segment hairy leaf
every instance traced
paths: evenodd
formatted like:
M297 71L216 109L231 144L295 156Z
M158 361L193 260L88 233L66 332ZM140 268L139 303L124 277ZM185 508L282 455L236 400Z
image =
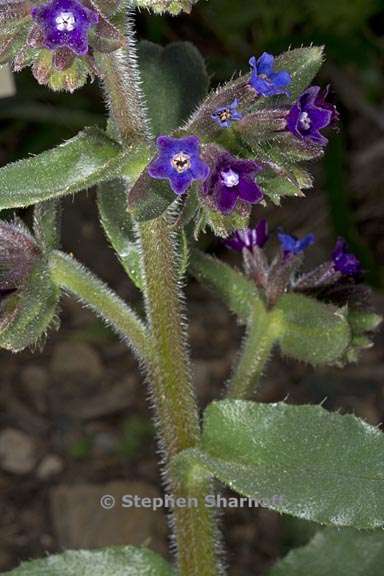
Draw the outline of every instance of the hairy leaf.
M309 544L292 551L268 572L268 576L308 576L309 568L311 576L328 576L332 574L339 576L381 576L384 564L384 533L380 530L364 532L359 532L353 529L334 529L330 528L321 531L316 534Z
M23 207L85 189L101 181L109 179L119 173L123 155L119 146L98 129L86 129L78 135L52 150L43 153L8 165L0 169L0 209Z
M245 322L248 318L255 304L259 302L259 298L257 290L253 283L244 276L243 274L217 259L194 249L191 254L190 269L193 275L204 285L206 285L216 293L238 317Z
M93 551L67 551L62 554L52 556L39 560L34 560L23 563L17 568L5 574L11 576L71 576L75 575L88 576L172 576L174 572L167 562L157 554L147 549L129 546L125 547L114 547Z
M276 308L282 312L282 322L284 327L280 339L280 345L282 353L301 361L316 365L331 364L343 357L351 341L351 330L348 322L341 309L329 304L325 304L306 296L295 294L285 294L278 302Z
M198 50L191 44L187 42L179 42L171 43L165 48L147 41L139 43L139 59L143 82L143 88L149 108L153 129L156 134L166 134L180 126L185 121L195 108L206 95L208 88L208 77L203 59Z
M98 191L98 204L102 225L126 272L139 290L143 288L143 282L141 277L139 253L135 241L135 237L132 219L128 211L128 204L127 185L123 179L108 182L99 186Z
M384 526L384 435L380 430L353 416L330 413L319 406L295 406L282 403L265 404L236 400L226 400L211 404L205 413L201 451L192 452L211 473L234 490L245 496L265 501L267 507L305 519L328 525L371 529Z

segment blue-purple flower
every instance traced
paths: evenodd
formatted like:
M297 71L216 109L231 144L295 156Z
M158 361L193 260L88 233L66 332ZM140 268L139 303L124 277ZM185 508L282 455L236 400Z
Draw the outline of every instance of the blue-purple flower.
M338 119L338 113L335 106L325 101L329 90L329 88L322 92L319 86L312 86L305 91L298 99L289 112L287 119L287 128L291 133L297 137L323 146L327 144L328 140L319 131L325 128Z
M255 246L262 248L268 240L268 222L264 219L262 219L255 228L251 228L237 231L229 238L225 241L225 245L229 248L240 253L244 250L252 251Z
M288 86L291 82L291 75L286 71L274 72L274 56L265 52L257 59L253 56L249 61L252 70L251 75L250 84L261 96L269 96L281 94L289 95Z
M217 109L211 116L214 121L222 128L229 128L234 121L238 121L242 118L242 114L238 110L239 102L236 98L232 103L227 106L222 107Z
M50 2L37 6L32 9L32 17L41 27L44 36L43 43L46 48L53 50L66 47L76 54L80 56L87 54L88 50L88 32L91 27L97 24L99 17L97 12L86 7L80 2L76 0L51 0Z
M175 138L167 136L159 136L157 139L157 146L160 153L148 167L148 172L151 177L157 179L167 179L173 191L178 195L185 193L193 181L198 180L205 181L208 177L210 171L208 165L202 160L200 142L198 138L194 136L190 136L182 138Z
M292 255L297 255L303 252L310 246L315 242L315 238L314 234L309 234L300 239L292 235L281 232L278 234L278 238L285 256Z
M255 204L261 201L263 197L263 192L255 180L256 175L262 170L262 166L255 161L245 160L240 160L227 153L223 153L217 160L215 166L210 175L204 184L204 193L212 198L218 210L224 214L228 214L234 210L238 201L242 201L251 204Z
M332 253L332 260L334 269L344 275L349 276L355 276L361 273L362 269L361 264L357 257L348 250L348 246L345 240L340 237L337 241L334 251Z

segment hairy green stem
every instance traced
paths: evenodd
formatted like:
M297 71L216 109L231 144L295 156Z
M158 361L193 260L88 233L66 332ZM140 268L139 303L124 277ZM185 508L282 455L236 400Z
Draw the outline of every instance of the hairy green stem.
M183 477L176 477L170 465L172 457L184 450L198 445L200 437L198 409L194 396L190 373L190 363L187 342L181 290L178 284L180 274L176 270L177 259L170 227L163 217L138 226L139 239L141 247L141 264L145 287L144 291L151 338L152 354L147 369L158 426L159 437L164 454L165 474L168 486L177 497L186 497L191 493L197 494L199 503L198 509L178 508L174 510L172 521L177 550L179 576L218 576L222 573L216 557L217 534L214 519L204 503L205 496L209 491L209 483L200 479L195 486L190 480L187 486ZM103 84L110 111L111 127L124 145L151 140L144 104L139 85L139 76L136 65L135 39L130 20L126 30L127 48L100 58L99 65L103 72Z
M258 306L251 316L247 324L247 330L240 356L228 386L228 397L235 399L248 399L254 394L260 379L271 354L274 345L279 334L280 324L278 315L274 312L267 312Z
M198 411L191 382L190 365L183 308L183 298L178 284L177 257L170 227L165 218L160 218L140 225L139 230L147 313L154 345L154 362L152 368L152 383L153 399L157 412L160 437L168 465L172 458L184 450L197 446L200 437ZM175 477L171 466L168 470L170 488L177 497L196 497L199 504L197 508L175 508L173 520L177 550L179 576L216 576L221 573L216 556L217 540L217 533L213 517L205 505L204 499L209 491L209 483L200 479L195 484L189 479L187 484L182 477Z
M97 63L102 73L104 90L114 127L120 140L124 143L131 143L135 141L142 141L150 139L150 129L146 114L146 108L144 98L140 86L140 77L137 64L137 57L132 15L128 14L123 31L126 39L126 46L109 54L97 54Z
M149 336L144 325L134 312L106 285L83 266L70 256L59 251L53 251L50 255L50 266L52 278L56 284L90 308L128 342L141 362L151 362Z

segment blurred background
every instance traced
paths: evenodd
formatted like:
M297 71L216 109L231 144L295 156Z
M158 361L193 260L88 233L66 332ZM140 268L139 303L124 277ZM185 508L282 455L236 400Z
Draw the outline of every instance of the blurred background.
M98 501L101 494L157 495L160 490L153 428L149 421L147 394L134 361L121 343L89 313L74 302L63 299L61 331L52 333L43 349L15 355L0 352L0 572L12 568L22 560L69 548L91 548L114 544L145 544L167 553L167 527L164 513L145 510L101 510ZM329 83L341 114L340 130L332 134L325 158L313 166L315 185L305 201L287 200L280 209L259 210L275 228L280 225L297 236L313 230L318 240L311 254L316 262L326 258L337 236L344 236L362 261L379 311L384 312L383 284L384 242L384 7L381 0L236 0L202 0L189 16L170 18L139 14L137 22L139 37L163 44L177 40L190 40L200 49L206 59L213 86L230 78L235 71L246 70L249 57L265 50L274 53L309 43L325 44L327 61L318 80L323 86ZM0 99L0 165L43 151L76 134L84 125L103 125L106 117L97 82L71 95L53 93L37 85L28 70L15 77L17 96ZM341 369L314 370L279 358L270 363L259 397L260 401L323 402L328 409L353 412L375 425L384 420L384 369L383 334L377 334L375 347L363 353L360 364ZM221 393L241 338L241 330L215 297L192 281L188 289L193 366L202 407ZM234 576L263 575L275 559L308 539L315 528L308 523L289 520L267 511L229 511L222 520ZM64 200L62 246L90 267L140 310L141 300L115 261L98 224L92 190ZM239 264L211 238L203 238L206 246ZM19 214L28 221L29 211Z

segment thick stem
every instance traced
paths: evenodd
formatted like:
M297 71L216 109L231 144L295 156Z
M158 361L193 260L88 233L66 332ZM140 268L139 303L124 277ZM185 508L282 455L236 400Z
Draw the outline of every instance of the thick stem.
M152 360L147 365L161 446L164 452L165 473L169 488L179 497L186 497L192 493L198 495L199 506L195 509L185 508L175 508L172 521L177 549L179 576L218 576L222 574L216 556L217 535L215 522L203 499L210 489L206 480L194 483L190 478L187 485L183 477L176 477L170 465L171 458L185 449L197 446L200 436L198 410L194 396L190 375L190 361L186 341L186 333L181 292L178 285L178 275L175 269L177 260L169 227L164 217L142 224L139 228L142 270L145 281L145 293L147 312L151 332ZM139 85L139 75L136 65L135 41L130 20L125 34L128 42L127 48L101 58L98 63L103 72L104 91L109 104L112 126L123 145L145 140L150 142L151 136L146 117L144 104Z
M150 353L149 336L144 325L132 310L100 280L70 256L58 251L53 251L50 255L50 267L53 280L64 290L72 295L90 308L127 341L141 361L151 362Z
M255 392L261 376L270 357L274 345L279 334L280 324L278 316L273 312L262 311L259 306L250 318L247 325L247 329L241 353L228 387L228 397L235 399L249 399Z
M190 362L188 353L182 295L178 283L178 275L174 265L177 260L169 225L164 217L140 225L139 229L147 312L155 349L154 354L155 360L152 369L152 387L154 404L157 411L159 431L168 466L171 459L185 449L197 446L200 434L197 405L194 397L190 374ZM216 576L222 573L216 556L217 542L217 534L213 516L205 505L204 499L209 490L209 483L199 478L195 484L189 476L187 483L183 477L176 478L169 466L169 486L177 497L196 497L199 504L197 508L175 508L173 518L180 576Z
M124 143L131 143L135 141L142 141L150 139L150 129L146 114L146 108L144 98L140 86L140 77L137 65L137 58L132 16L130 13L126 20L124 32L127 44L125 47L109 54L98 54L97 63L102 73L104 89L114 127L120 140Z

